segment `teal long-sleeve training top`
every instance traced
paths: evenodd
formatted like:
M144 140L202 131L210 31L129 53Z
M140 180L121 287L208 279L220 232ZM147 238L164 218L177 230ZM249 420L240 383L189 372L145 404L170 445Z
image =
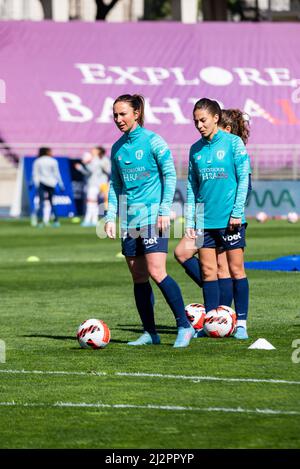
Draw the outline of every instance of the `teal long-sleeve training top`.
M227 228L230 217L241 218L243 224L246 221L244 211L248 188L250 165L246 148L240 137L223 131L219 130L210 141L203 138L193 144L190 150L187 191L186 227L200 229L212 229Z
M173 158L166 142L157 134L139 126L134 130L125 134L112 146L111 157L111 178L106 221L115 221L118 209L121 217L121 225L123 229L134 228L156 224L158 215L169 215L174 196L176 185L176 173Z

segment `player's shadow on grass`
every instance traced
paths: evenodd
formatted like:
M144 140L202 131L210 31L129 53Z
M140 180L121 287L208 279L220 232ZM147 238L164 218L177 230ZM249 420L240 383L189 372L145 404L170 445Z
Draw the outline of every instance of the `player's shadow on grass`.
M139 325L138 325L118 324L118 328L117 326L116 329L124 331L133 332L142 334L143 330L140 325ZM177 328L172 326L157 325L156 328L157 332L162 335L165 334L177 334Z
M31 337L40 338L48 338L56 340L77 340L77 338L73 336L68 336L60 335L62 336L54 335L53 335L33 334L29 334L27 335L20 336L23 337L33 338ZM128 340L125 340L111 339L110 342L113 343L127 344ZM72 349L78 349L78 347L72 347ZM125 329L128 330L129 332L129 329ZM79 350L81 350L80 347Z
M58 340L76 340L78 339L74 336L56 335L52 335L34 334L27 334L29 335L24 335L20 337L26 337L47 338Z

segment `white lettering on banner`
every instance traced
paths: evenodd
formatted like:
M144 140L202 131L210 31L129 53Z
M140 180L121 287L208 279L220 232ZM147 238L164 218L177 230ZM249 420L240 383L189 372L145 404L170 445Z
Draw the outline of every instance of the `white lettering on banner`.
M216 86L226 86L232 83L234 79L233 75L231 73L224 69L219 67L206 67L200 71L200 76L202 80L209 84Z
M145 118L148 123L155 124L160 124L162 121L157 118L154 114L155 113L169 114L173 114L174 118L173 123L176 124L187 124L192 122L184 116L181 109L179 104L180 100L177 98L164 98L163 100L167 105L167 107L159 107L151 106L149 98L144 101L147 105L145 108Z
M176 80L175 84L178 85L182 86L189 85L199 85L200 81L198 78L197 78L190 80L186 80L183 73L184 69L179 67L172 67L174 68L170 68L170 72L171 72L175 75L176 79Z
M266 74L267 72L270 76L272 83L273 86L294 86L294 80L291 80L290 73L288 69L284 68L265 68Z
M159 67L143 67L142 70L148 75L149 81L150 81L152 85L160 85L164 82L161 80L163 80L167 79L170 75L169 71L165 68Z
M126 67L116 66L106 66L102 64L92 63L75 63L75 68L79 69L83 77L81 83L86 84L98 84L102 85L109 84L122 85L126 84L145 85L153 85L157 86L162 85L168 80L175 79L174 85L186 86L199 85L202 81L210 85L217 86L227 86L232 84L235 80L239 80L239 85L244 86L251 86L255 85L266 86L289 86L294 87L295 79L291 79L291 71L287 68L281 68L267 67L261 70L251 67L235 67L230 70L217 66L211 66L205 67L199 71L198 76L187 79L185 77L185 70L181 67L144 67L130 66Z
M272 81L267 81L260 76L259 70L252 68L240 68L238 67L233 69L240 77L240 85L247 86L251 86L255 83L264 86L293 86L293 82L291 79L289 70L285 68L265 68L264 70L270 77Z
M46 91L44 94L50 98L55 106L58 113L58 120L65 122L69 122L84 123L90 121L94 118L94 112L90 108L83 104L80 97L74 94L63 91ZM166 97L162 100L164 105L158 106L154 106L149 99L145 99L145 122L148 124L159 124L163 123L159 116L169 114L172 118L172 123L183 125L190 124L191 120L184 115L182 108L183 104L191 103L194 104L197 98L190 98L184 103L178 98L172 98ZM244 112L248 114L250 118L255 117L263 118L272 124L280 124L279 118L273 116L258 103L252 99L247 98L244 104L241 108ZM114 101L113 97L106 97L103 103L100 112L99 117L95 119L95 123L108 124L113 122L112 106ZM287 112L282 104L279 111ZM224 108L224 104L219 101L221 108ZM296 99L296 92L294 97Z
M253 117L261 117L274 124L276 121L266 110L261 107L258 103L251 99L247 99L245 103L244 110L244 112L250 116L250 118Z
M112 77L105 77L105 66L101 64L93 64L77 63L79 64L75 64L75 67L80 69L81 72L84 78L81 83L88 84L110 84L114 81Z
M104 102L100 116L96 119L96 123L111 123L113 119L113 107L114 99L109 97L106 97L104 101Z
M114 66L116 67L109 67L107 68L120 76L114 83L118 85L128 84L128 80L134 84L140 85L144 85L148 83L144 80L135 76L134 73L138 71L140 69L137 67L126 67L126 70L118 66Z
M55 105L59 115L59 120L67 122L78 122L80 123L90 121L93 117L93 113L88 107L83 105L81 101L80 97L72 93L66 92L50 91L46 91L45 94L50 97ZM72 109L76 114L70 112Z
M257 69L253 68L234 68L234 71L239 75L240 79L240 80L239 84L243 86L252 86L254 82L255 83L263 86L267 86L268 82L260 77L260 73Z

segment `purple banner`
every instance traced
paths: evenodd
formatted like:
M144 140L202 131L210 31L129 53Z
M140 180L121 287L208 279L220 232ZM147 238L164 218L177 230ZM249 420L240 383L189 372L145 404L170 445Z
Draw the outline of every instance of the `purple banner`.
M193 125L192 118L193 103L202 96L217 99L225 108L237 107L250 114L252 122L250 144L300 143L300 25L291 23L238 23L199 23L191 26L175 23L147 22L116 24L101 22L94 23L14 22L0 22L0 80L1 86L0 115L0 138L9 143L36 143L41 145L49 142L72 143L113 143L120 135L112 120L112 102L119 95L125 93L142 93L147 100L145 126L159 133L171 144L190 144L200 137Z

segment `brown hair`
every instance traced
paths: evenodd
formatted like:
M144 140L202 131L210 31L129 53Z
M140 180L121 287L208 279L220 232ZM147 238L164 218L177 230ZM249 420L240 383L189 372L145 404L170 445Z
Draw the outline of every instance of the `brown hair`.
M219 117L218 125L221 119L221 109L217 101L206 98L202 98L196 102L194 106L193 113L198 109L205 109L213 116L217 114Z
M226 128L226 126L231 126L231 133L237 135L243 140L244 144L247 144L249 137L250 133L249 116L238 109L223 109L222 111L221 118L219 122L219 127Z
M127 94L119 96L115 101L114 100L113 106L118 102L127 102L132 107L134 111L138 111L139 112L139 116L137 121L141 128L144 124L144 111L145 101L143 96L141 95L135 94L133 95Z

